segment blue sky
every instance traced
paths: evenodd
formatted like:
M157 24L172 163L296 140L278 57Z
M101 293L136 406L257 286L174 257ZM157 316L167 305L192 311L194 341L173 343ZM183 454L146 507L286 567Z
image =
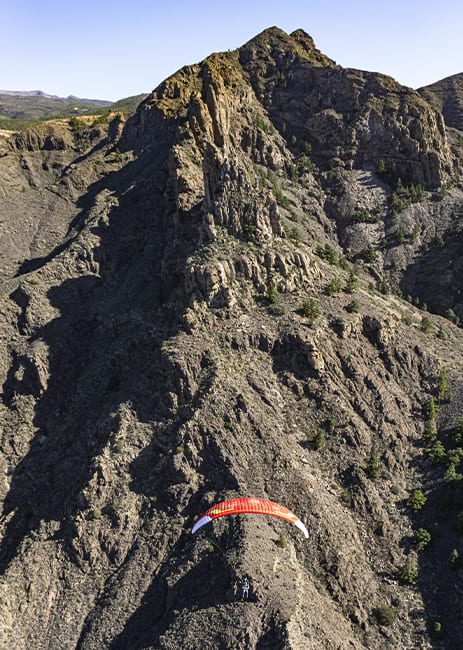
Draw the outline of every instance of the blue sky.
M275 25L287 32L302 28L312 36L318 48L342 66L382 72L391 75L403 84L416 88L463 71L463 2L459 0L384 0L380 2L373 0L272 0L254 2L250 0L200 0L189 2L185 0L79 0L75 2L52 0L1 0L2 34L0 40L0 90L42 90L50 94L114 100L152 90L165 78L184 65L198 62L212 52L235 49L266 28Z

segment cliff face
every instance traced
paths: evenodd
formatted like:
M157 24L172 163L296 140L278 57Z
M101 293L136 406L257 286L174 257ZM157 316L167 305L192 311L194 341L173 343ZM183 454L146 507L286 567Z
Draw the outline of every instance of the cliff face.
M442 477L451 464L458 473L459 442L450 435L461 414L461 329L442 315L461 316L459 245L463 212L458 133L447 128L442 114L411 90L382 75L342 69L316 49L311 38L300 30L290 35L272 27L235 52L214 55L171 76L142 103L133 118L73 128L61 122L7 138L1 146L1 351L0 471L1 525L0 640L9 648L331 648L450 647L462 634L458 595L462 587L458 561L448 559L459 544L457 515L461 506L458 476L446 482ZM216 501L241 495L269 498L293 509L309 528L309 540L279 520L249 516L222 518L192 537L193 520ZM431 396L441 404L436 428L444 450L440 457L424 433ZM423 554L411 543L415 529L431 530L432 542ZM243 574L251 578L251 602L238 602L237 584ZM428 499L422 511L414 514L407 499L418 488ZM419 569L419 582L413 579L410 562ZM384 606L395 624L385 625Z

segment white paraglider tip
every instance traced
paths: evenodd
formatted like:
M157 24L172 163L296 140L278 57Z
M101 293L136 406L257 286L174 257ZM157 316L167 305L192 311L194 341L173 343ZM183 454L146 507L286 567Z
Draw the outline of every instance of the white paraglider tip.
M298 520L294 522L295 527L296 526L302 531L306 538L309 538L309 534L307 529L303 523L299 520Z

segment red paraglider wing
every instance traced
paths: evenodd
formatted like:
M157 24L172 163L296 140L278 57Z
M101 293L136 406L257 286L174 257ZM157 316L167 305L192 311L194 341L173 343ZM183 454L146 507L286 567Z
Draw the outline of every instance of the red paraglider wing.
M290 522L297 526L304 534L307 539L309 537L307 529L295 514L283 506L277 503L268 500L255 498L237 498L221 502L211 507L197 520L192 529L193 534L202 526L217 518L228 515L249 513L254 514L261 514L275 516L281 518Z

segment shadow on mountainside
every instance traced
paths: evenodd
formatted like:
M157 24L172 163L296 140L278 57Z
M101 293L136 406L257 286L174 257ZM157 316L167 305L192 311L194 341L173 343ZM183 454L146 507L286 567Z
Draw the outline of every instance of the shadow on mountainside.
M164 196L167 173L165 166L169 142L163 141L156 149L92 185L78 203L82 213L73 225L77 231L66 247L61 246L45 258L24 262L22 273L39 268L58 255L68 253L73 265L84 247L78 238L85 226L87 212L102 189L107 188L119 194L119 207L111 209L107 227L98 226L92 231L100 237L99 246L91 251L99 266L98 275L92 273L63 280L48 290L47 297L59 316L32 332L28 340L29 347L41 340L48 349L48 381L42 385L36 365L26 353L16 352L3 388L3 402L14 411L22 395L35 400L33 422L36 432L29 444L27 453L15 468L1 514L9 519L0 549L0 571L4 571L28 533L38 528L41 522L59 522L58 538L65 539L75 535L72 520L82 506L80 493L95 471L94 460L109 442L113 431L120 423L120 406L128 403L141 421L161 420L170 414L167 396L170 386L160 359L160 342L178 332L178 304L162 305L166 297L173 298L182 275L185 258L190 252L196 226L196 214L189 214L174 227L172 216L174 208ZM20 319L24 331L26 298ZM77 251L74 260L70 253L75 242Z
M113 650L140 650L147 647L160 647L160 637L174 625L180 610L198 613L234 601L233 585L236 579L231 567L225 567L218 553L207 553L194 564L176 583L168 589L165 576L157 576L144 595L140 605L127 622L122 633L116 637L110 646ZM183 558L184 552L176 546L171 558ZM167 567L163 570L172 571L171 563L166 563Z

